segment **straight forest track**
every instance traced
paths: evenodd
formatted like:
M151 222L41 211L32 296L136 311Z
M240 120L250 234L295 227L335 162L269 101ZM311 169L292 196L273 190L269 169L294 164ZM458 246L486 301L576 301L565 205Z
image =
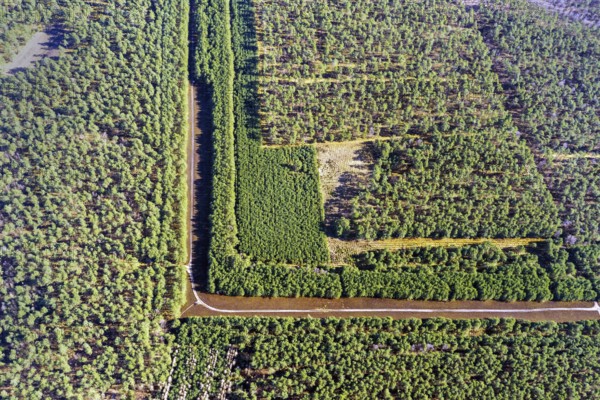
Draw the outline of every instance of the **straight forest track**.
M198 135L201 130L195 117L202 115L194 86L190 83L189 98L189 127L190 143L188 153L189 227L189 249L187 271L189 278L187 290L187 302L182 309L181 317L218 316L266 316L295 317L355 317L362 316L404 318L414 317L419 318L444 317L449 318L497 318L508 317L540 321L555 321L559 322L596 319L600 319L600 307L597 302L591 303L548 302L544 303L529 302L471 301L459 301L445 302L400 300L377 298L345 298L335 299L313 298L282 298L238 297L201 293L195 289L195 285L201 283L194 279L203 268L197 268L196 263L205 264L205 260L194 258L194 249L206 247L195 242L208 242L208 237L198 237L195 227L198 211L208 213L209 207L198 210L196 182L200 168L196 165L199 154L205 154L210 151L198 148L210 142L206 133L202 136L207 140L199 140ZM202 193L208 193L207 187L203 187ZM201 157L201 162L205 163L207 159Z

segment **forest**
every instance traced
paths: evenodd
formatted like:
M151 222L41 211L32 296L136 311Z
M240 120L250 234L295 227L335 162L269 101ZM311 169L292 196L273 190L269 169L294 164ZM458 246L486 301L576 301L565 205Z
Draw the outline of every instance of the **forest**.
M565 251L558 243L550 242L532 245L527 248L500 249L490 244L464 246L459 248L416 248L397 251L371 251L355 256L354 266L345 268L341 275L344 297L383 297L420 300L500 300L504 301L595 300L600 297L600 247L577 247Z
M183 319L177 328L176 351L171 383L162 394L169 399L192 398L271 399L279 398L302 399L337 399L341 398L380 399L547 399L570 398L593 399L598 398L597 385L600 367L600 325L597 320L576 323L528 322L509 319L466 320L426 319L395 320L378 318L325 319L223 318Z
M554 14L541 12L524 1L511 0L509 8L501 7L495 2L484 2L480 10L479 28L491 51L494 67L501 79L507 96L506 107L513 113L519 132L533 150L538 170L542 173L559 211L560 227L558 235L562 237L567 245L599 243L600 237L600 163L600 115L597 94L600 89L600 34L582 24L566 22Z
M428 141L409 139L378 142L371 146L375 161L370 180L351 201L351 214L336 221L341 236L372 240L394 237L485 237L550 237L558 230L556 207L537 170L529 150L523 142L514 143L508 133L500 130L489 129L483 132L474 132L466 137L461 134L446 136L436 132Z
M288 143L338 140L382 136L426 135L436 129L447 131L454 128L462 131L474 127L489 126L491 118L503 117L503 110L498 106L499 98L489 95L495 91L495 80L489 69L489 61L480 56L486 50L473 27L474 16L462 7L445 1L426 2L416 1L377 2L341 0L316 2L300 1L256 0L256 13L259 59L261 114L264 140L269 143Z
M219 161L214 166L215 181L223 177L223 185L215 184L213 193L211 258L207 290L221 294L255 296L380 297L428 300L593 300L599 297L597 248L562 248L553 239L534 247L501 250L490 245L482 245L495 255L489 260L479 246L468 246L461 249L420 248L415 250L432 259L428 262L404 258L404 252L370 252L358 256L347 265L328 265L328 251L323 239L323 220L314 147L306 145L262 148L260 88L261 80L258 36L252 16L258 11L249 0L235 0L230 8L224 0L198 2L195 28L200 32L195 49L198 81L213 82L213 137ZM501 84L492 70L492 63L473 16L453 5L447 8L455 20L463 24L460 35L447 40L455 44L455 54L448 50L446 60L462 60L469 69L467 82L472 86L473 79L490 90L473 101L478 104L491 103L488 120L472 119L474 124L484 124L465 133L452 126L445 132L435 127L422 137L408 135L392 140L375 142L370 150L375 160L370 184L354 202L354 213L337 224L338 234L345 238L430 237L553 237L559 228L556 206L535 166L534 158L504 108ZM468 37L477 41L471 50L478 63L467 63L461 52ZM452 262L440 254L454 253ZM446 81L441 78L438 87L446 89ZM421 18L427 18L427 11L420 8ZM212 40L212 35L221 36L225 40Z
M65 52L56 60L46 58L31 68L0 79L0 254L0 397L9 399L98 398L110 392L131 396L138 390L166 379L169 342L166 320L178 314L182 299L186 233L185 137L184 99L186 94L188 5L184 0L109 1L19 1L1 18L59 23L63 27Z
M186 164L188 79L208 94L213 157L207 291L229 295L300 297L379 297L420 300L591 301L600 299L599 187L598 30L542 11L522 0L484 1L476 11L449 0L412 1L188 0L22 0L0 5L0 63L9 60L32 33L52 24L61 27L60 54L0 79L0 399L189 397L274 398L550 398L598 398L600 323L535 323L503 319L449 320L214 318L180 320L188 242ZM401 237L542 237L526 247L500 248L492 244L365 251L342 265L330 263L315 142L386 138L368 147L374 161L369 182L352 202L353 212L337 221L337 232L344 240ZM551 4L567 3L590 20L597 18L596 1L549 0Z

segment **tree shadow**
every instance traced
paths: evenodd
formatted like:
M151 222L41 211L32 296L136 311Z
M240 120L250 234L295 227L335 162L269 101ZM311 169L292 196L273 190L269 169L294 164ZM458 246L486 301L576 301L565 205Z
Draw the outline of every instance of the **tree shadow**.
M37 63L47 58L56 59L60 56L60 48L66 46L65 40L66 32L62 24L57 23L47 27L42 31L34 34L20 51L25 53L15 55L12 61L3 67L5 73L9 75L13 75L35 67Z
M194 101L195 123L196 134L193 142L195 146L194 150L194 202L192 224L192 252L193 256L192 267L196 285L204 290L208 281L208 272L209 266L208 257L210 241L210 223L212 188L213 144L211 139L213 134L212 89L210 85L197 79L194 85L196 89Z

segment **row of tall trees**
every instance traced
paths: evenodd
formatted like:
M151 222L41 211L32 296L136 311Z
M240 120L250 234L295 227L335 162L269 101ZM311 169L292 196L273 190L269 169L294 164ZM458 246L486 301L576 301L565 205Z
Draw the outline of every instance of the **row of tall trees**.
M373 251L357 255L355 259L355 268L348 267L341 274L344 296L387 297L402 299L435 300L479 300L534 301L561 300L565 301L596 300L600 297L600 282L597 271L600 266L600 261L593 257L598 255L598 248L582 247L565 250L557 243L550 241L526 248L500 249L490 244L465 246L458 248L420 248L395 251Z
M68 49L58 60L44 59L33 68L0 79L0 259L0 397L20 399L65 398L100 398L110 390L123 396L164 378L169 341L165 341L164 318L178 312L181 303L185 234L185 137L183 101L187 76L187 2L178 0L99 2L91 1L47 2L42 0L20 2L28 10L54 11L51 22L62 24Z

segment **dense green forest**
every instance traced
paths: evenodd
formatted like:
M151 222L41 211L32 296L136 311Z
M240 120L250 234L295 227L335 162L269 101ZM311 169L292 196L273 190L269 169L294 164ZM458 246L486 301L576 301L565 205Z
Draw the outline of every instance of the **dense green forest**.
M600 295L600 247L578 247L566 250L551 241L531 246L525 249L500 249L490 244L474 245L457 248L418 248L395 251L372 251L355 256L354 266L345 268L341 275L344 297L383 297L422 300L497 300L509 301L584 300L597 300Z
M244 45L253 39L241 24L234 24L233 35L227 1L198 1L195 9L194 28L198 33L195 49L195 62L198 66L196 80L200 83L206 80L213 95L213 134L216 150L214 171L215 179L213 201L213 240L232 246L238 245L240 251L250 259L292 262L324 262L328 260L328 254L321 226L323 218L314 148L264 150L260 148L260 142L252 138L252 109L246 105L253 92L248 87L252 82L245 76L250 73L252 53L244 49ZM219 244L219 253L225 248ZM233 65L234 53L237 63ZM233 202L236 209L233 214Z
M509 8L499 6L497 2L484 2L480 10L480 30L491 51L495 69L501 78L507 96L506 107L512 111L520 133L534 150L538 170L543 174L559 210L561 222L559 233L568 245L593 243L600 241L600 163L600 115L597 94L600 89L600 34L579 23L569 23L555 14L543 12L524 1L511 0Z
M443 319L415 320L398 320L370 318L335 319L213 318L200 318L183 321L177 332L175 363L167 398L176 399L184 393L190 398L270 399L279 398L304 399L336 399L345 398L368 399L555 399L564 398L597 399L600 365L600 324L596 321L557 324L553 322L536 323L502 319L452 321Z
M489 128L484 131L451 135L435 134L428 140L402 139L375 143L372 149L375 160L370 181L351 202L352 210L350 215L340 218L336 223L342 236L369 239L396 237L550 237L558 228L556 210L551 197L535 167L534 160L524 142L515 141L509 132Z
M275 262L263 263L270 255L273 259L287 261L302 260L327 261L328 253L320 224L323 218L316 174L307 168L316 168L313 149L299 149L295 154L285 149L273 152L263 151L247 130L245 120L253 116L246 109L246 102L252 93L244 74L252 65L252 26L238 14L247 10L247 2L235 3L233 23L230 13L230 3L226 0L200 0L194 3L193 26L195 38L193 51L196 83L206 86L212 95L211 109L213 146L216 160L213 166L213 187L211 211L211 236L207 290L232 295L308 296L331 297L342 295L339 278L323 274L315 274L309 266L286 267ZM256 220L256 212L263 216L270 211L275 215L262 220ZM244 254L239 254L238 247L251 250ZM260 244L263 239L270 245ZM248 222L255 220L256 226ZM274 230L279 236L272 235ZM248 247L251 242L255 247Z
M185 233L185 129L184 104L187 75L187 3L181 0L97 2L76 0L65 2L43 1L18 2L36 20L36 10L63 27L65 51L58 60L45 59L34 67L0 79L0 232L0 398L99 398L110 389L125 394L164 379L169 349L165 320L179 311L182 291ZM24 14L8 13L2 18L20 17Z

